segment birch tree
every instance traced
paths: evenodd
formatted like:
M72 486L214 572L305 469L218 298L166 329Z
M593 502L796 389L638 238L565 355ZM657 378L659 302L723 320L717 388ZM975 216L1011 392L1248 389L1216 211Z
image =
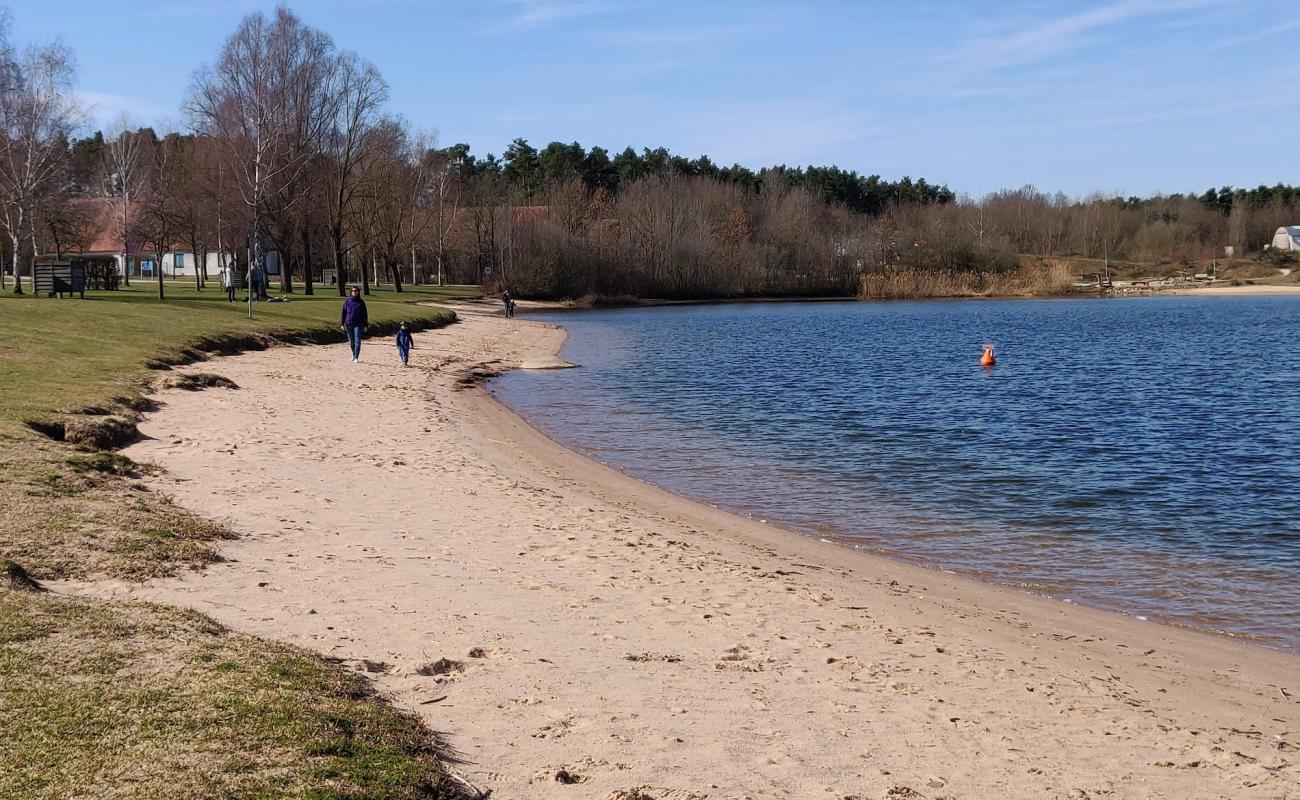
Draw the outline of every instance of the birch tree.
M280 7L271 19L260 13L247 15L225 44L215 64L197 71L186 107L195 130L214 139L222 150L224 170L232 177L233 188L251 214L252 267L261 268L265 265L263 235L268 217L282 212L295 203L302 193L285 189L299 185L309 166L325 122L323 93L328 62L334 48L328 36L306 25L288 9Z
M145 166L142 162L142 151L146 134L143 130L134 128L127 116L121 116L115 123L101 153L102 191L113 211L116 231L120 235L123 276L125 284L130 286L129 253L129 238L132 228L131 205L133 199L139 197L146 175Z
M429 180L430 210L427 229L437 265L437 285L442 286L444 282L444 264L449 242L460 211L460 199L462 184L461 175L462 163L445 151L435 151L431 156Z
M4 14L0 19L0 208L9 241L14 294L23 294L20 271L25 243L33 238L35 210L44 198L62 192L68 181L68 142L80 119L78 106L71 91L75 68L71 51L59 42L28 48L17 56L9 42L9 18Z

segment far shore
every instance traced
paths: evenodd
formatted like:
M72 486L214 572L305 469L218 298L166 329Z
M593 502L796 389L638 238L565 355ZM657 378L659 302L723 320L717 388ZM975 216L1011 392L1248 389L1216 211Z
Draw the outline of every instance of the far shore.
M1163 288L1151 291L1117 296L1100 296L1094 291L1081 289L1070 293L1043 295L976 295L953 297L927 297L888 299L868 299L855 296L818 296L750 297L691 299L630 298L620 302L594 302L582 299L556 300L535 300L523 299L516 301L519 308L525 310L602 310L661 307L761 303L881 302L946 301L977 300L1057 300L1080 299L1129 299L1145 297L1188 296L1267 296L1300 295L1300 285L1262 284L1243 284L1235 286L1223 285L1192 288Z
M1296 755L1300 716L1300 657L998 587L817 541L672 495L558 446L464 378L557 353L566 334L552 325L500 318L493 303L461 304L458 325L416 335L415 369L400 369L385 343L367 343L361 364L349 364L344 345L275 348L206 363L241 388L166 392L127 455L163 468L145 484L204 516L225 520L241 535L207 571L149 583L63 584L64 590L168 602L200 609L233 628L310 647L367 673L389 694L447 735L467 761L458 769L471 783L504 798L1042 797L1300 797ZM307 413L243 415L244 408L298 409L305 398L323 398ZM249 474L262 476L260 492L247 492Z
M1262 284L1250 285L1245 284L1236 286L1209 286L1192 289L1172 290L1169 293L1192 296L1241 296L1264 295L1300 295L1300 284L1294 285Z

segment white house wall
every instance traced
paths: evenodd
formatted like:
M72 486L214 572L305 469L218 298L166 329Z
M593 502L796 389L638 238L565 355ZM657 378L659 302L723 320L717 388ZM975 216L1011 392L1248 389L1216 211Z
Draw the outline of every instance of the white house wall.
M197 262L193 254L186 251L166 251L163 258L164 275L168 277L194 277ZM210 251L206 254L207 274L209 278L216 278L219 274L221 263L220 252ZM125 275L125 262L120 254L114 255L119 275ZM138 261L154 261L153 255L148 253L133 254L132 258ZM183 266L179 269L174 268L175 258L178 252L182 255Z

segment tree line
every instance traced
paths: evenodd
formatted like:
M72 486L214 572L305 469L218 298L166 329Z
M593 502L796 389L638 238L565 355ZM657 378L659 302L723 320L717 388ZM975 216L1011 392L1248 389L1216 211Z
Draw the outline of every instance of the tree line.
M59 43L17 48L7 14L0 21L0 199L6 236L0 244L16 292L36 253L59 256L88 251L107 225L127 256L149 254L160 267L166 251L185 250L199 263L194 282L202 289L210 252L224 266L263 265L271 251L281 257L280 290L312 292L328 271L341 295L345 284L451 281L545 297L606 296L714 297L744 295L897 295L1022 287L1051 291L1062 279L1036 284L1026 276L1026 255L1182 262L1259 250L1279 225L1299 223L1297 187L1217 188L1198 195L1072 198L1027 187L970 198L923 179L891 181L832 166L747 168L677 155L662 147L616 152L555 141L539 150L520 137L498 155L476 156L465 143L442 147L388 108L388 85L375 66L281 7L273 14L250 13L192 79L178 126L137 127L124 118L107 131L77 138L84 120L75 100L73 54ZM156 271L159 295L166 291L160 268Z

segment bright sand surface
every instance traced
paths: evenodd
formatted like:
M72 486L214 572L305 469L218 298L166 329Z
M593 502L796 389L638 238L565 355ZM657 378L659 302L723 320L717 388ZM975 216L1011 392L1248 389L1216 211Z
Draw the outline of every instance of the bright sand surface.
M1212 286L1183 290L1172 290L1173 293L1190 295L1217 296L1280 295L1300 295L1300 285L1287 285L1264 284L1260 285L1220 286Z
M501 798L1273 798L1300 798L1300 659L1214 636L1157 625L905 565L785 532L666 494L552 444L478 388L454 388L468 367L498 358L505 364L554 354L565 334L549 325L491 317L462 306L461 323L415 336L414 368L402 370L388 341L366 343L361 364L350 364L345 346L278 348L195 366L231 377L240 389L165 393L128 455L166 468L147 483L199 513L226 521L243 536L224 547L229 563L143 586L109 582L63 589L193 606L238 630L293 642L369 672L382 690L448 735L466 761L455 769L469 781Z

